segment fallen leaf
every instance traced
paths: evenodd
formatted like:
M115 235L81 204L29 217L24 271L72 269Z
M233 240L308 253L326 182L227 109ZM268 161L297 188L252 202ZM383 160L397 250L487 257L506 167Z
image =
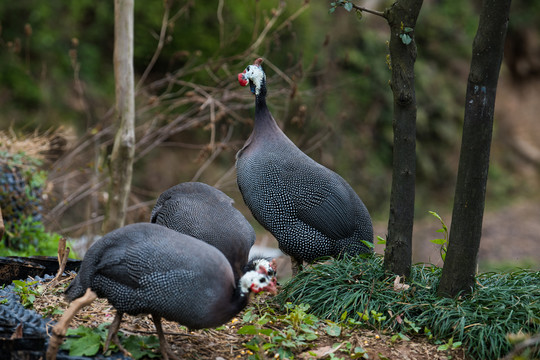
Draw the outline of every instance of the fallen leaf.
M401 280L400 276L396 276L396 278L394 282L394 291L401 291L408 290L410 287L410 285L406 284L401 284Z

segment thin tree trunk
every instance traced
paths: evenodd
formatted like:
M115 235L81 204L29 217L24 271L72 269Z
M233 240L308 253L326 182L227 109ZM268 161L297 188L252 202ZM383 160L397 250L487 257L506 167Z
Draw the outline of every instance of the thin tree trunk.
M0 242L3 238L3 236L5 231L5 227L2 214L1 207L0 209Z
M448 249L438 292L440 296L454 297L460 293L469 293L474 289L477 258L481 236L493 125L493 118L497 85L503 54L504 41L506 34L511 0L483 0L477 33L473 45L473 53L467 87L462 141Z
M388 233L384 258L385 271L400 275L409 276L411 268L412 254L412 236L414 216L416 157L415 151L416 139L416 103L414 83L414 65L417 53L414 37L414 30L423 0L398 0L385 13L391 32L389 45L392 70L391 86L394 96L394 108L393 127L394 133L393 156L393 168Z
M115 33L114 56L114 65L116 89L116 120L119 125L115 138L113 149L110 160L110 185L109 196L104 223L102 229L104 233L109 232L124 225L129 194L131 186L132 174L132 168L135 150L134 122L135 118L133 57L133 24L134 0L115 0Z

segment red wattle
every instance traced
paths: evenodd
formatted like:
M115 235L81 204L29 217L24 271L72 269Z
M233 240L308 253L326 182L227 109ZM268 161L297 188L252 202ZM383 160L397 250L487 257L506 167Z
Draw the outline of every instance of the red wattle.
M248 80L245 80L243 77L243 73L239 73L238 76L238 81L241 86L247 86L248 84Z

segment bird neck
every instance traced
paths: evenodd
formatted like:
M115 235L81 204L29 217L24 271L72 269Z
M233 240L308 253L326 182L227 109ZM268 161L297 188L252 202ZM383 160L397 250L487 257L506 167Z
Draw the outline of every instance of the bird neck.
M240 289L239 283L238 282L236 288L231 287L230 291L222 300L215 302L214 306L211 312L212 314L212 320L209 326L207 327L218 326L227 322L230 320L247 306L249 299L249 293L243 295Z
M249 290L247 293L242 290L240 283L241 279L238 279L232 296L231 303L234 308L235 314L240 311L244 309L247 305L249 300L250 294Z
M255 117L254 130L254 134L265 134L266 137L270 133L280 133L282 132L269 110L266 103L266 91L262 92L256 96Z

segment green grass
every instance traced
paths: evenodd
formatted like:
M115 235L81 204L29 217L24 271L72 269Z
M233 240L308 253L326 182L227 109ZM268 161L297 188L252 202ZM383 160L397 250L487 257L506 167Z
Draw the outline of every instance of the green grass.
M359 257L340 260L331 259L326 262L309 267L285 284L276 300L281 306L289 302L309 305L311 313L320 318L340 322L361 322L366 326L393 333L426 335L441 344L450 340L462 343L469 357L476 359L497 359L509 351L513 345L507 340L507 335L516 333L535 334L540 332L540 272L522 270L505 273L485 273L477 276L477 287L471 296L455 299L439 298L436 294L442 269L433 266L421 265L413 266L410 278L407 282L411 287L404 291L394 291L394 277L384 273L382 256L372 256L365 258Z

